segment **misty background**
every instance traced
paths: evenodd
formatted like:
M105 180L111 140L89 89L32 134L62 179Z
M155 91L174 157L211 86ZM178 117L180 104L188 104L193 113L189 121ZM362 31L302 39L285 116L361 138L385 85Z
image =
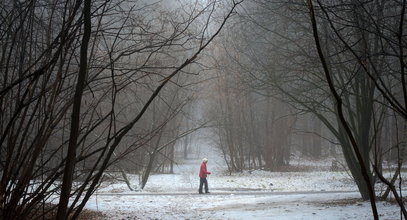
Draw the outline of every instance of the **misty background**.
M198 1L102 1L51 1L47 0L27 1L5 0L0 7L0 145L0 199L1 215L6 219L26 218L44 206L57 211L57 218L78 217L88 199L101 183L116 178L122 179L131 190L140 191L148 184L149 176L156 173L173 173L178 161L206 157L207 148L215 148L226 165L228 174L250 170L260 170L284 172L314 169L292 166L293 157L314 160L332 159L330 170L346 170L355 182L363 199L371 201L374 214L375 182L385 182L388 186L382 198L386 199L391 192L398 200L397 182L400 178L405 156L407 101L405 65L406 39L405 28L405 1L398 0L350 1L273 1L267 0L227 1L206 0ZM44 201L55 195L61 196L59 204L50 204ZM139 183L129 183L128 174L139 174ZM390 176L383 177L382 172L391 172Z

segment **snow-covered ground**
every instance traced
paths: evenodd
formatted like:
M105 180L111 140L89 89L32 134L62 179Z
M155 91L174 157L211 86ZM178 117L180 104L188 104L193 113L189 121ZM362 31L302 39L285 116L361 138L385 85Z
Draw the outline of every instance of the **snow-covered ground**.
M141 196L125 195L94 196L87 206L87 208L102 211L107 214L109 219L372 219L369 203L358 201L359 193L353 193L305 194L304 193L283 195L279 194L273 195L241 195L232 193L228 195L206 195L192 194L188 195L184 194L178 195L145 195ZM385 202L378 202L378 209L382 219L399 219L399 211L396 205Z
M212 173L208 179L211 194L200 195L197 191L199 181L198 174L200 159L193 159L178 161L174 174L162 174L152 175L143 191L135 192L130 191L124 183L114 183L104 184L86 205L88 209L97 210L107 214L108 219L372 219L370 203L361 201L356 186L346 172L319 171L315 172L276 172L256 171L227 175L225 171L226 167L221 158L211 151L203 152L196 158L209 157L208 168ZM378 208L381 219L400 219L400 212L397 205L386 202L377 202ZM130 175L130 180L133 185L138 185L138 176ZM297 161L297 166L311 162ZM316 164L311 165L324 166L324 164ZM378 192L382 186L378 185Z

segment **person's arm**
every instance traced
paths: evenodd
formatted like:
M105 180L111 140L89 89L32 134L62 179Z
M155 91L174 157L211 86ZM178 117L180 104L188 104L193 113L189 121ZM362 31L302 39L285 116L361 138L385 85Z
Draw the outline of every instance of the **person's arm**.
M210 175L211 173L212 172L208 172L206 168L206 164L205 166L205 170L206 174Z

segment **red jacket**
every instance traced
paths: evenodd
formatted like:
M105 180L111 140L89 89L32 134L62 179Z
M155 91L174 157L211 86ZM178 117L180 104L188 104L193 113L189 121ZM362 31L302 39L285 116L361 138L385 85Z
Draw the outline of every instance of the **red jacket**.
M207 176L207 174L211 174L211 173L207 171L206 164L207 163L202 162L201 166L200 167L199 177L204 178L208 177Z

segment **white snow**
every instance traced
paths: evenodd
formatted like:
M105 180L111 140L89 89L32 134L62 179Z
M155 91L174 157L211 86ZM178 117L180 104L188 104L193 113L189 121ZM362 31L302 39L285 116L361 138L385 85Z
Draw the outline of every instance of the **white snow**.
M179 161L174 174L157 174L151 176L144 190L139 192L131 192L124 183L104 184L94 195L88 203L86 207L93 210L98 210L108 215L108 219L372 219L370 203L361 201L357 188L350 177L346 172L319 171L315 172L279 172L255 171L229 175L225 171L225 166L222 159L214 154L197 156L209 157L208 170L213 173L208 179L211 194L201 195L197 193L199 181L198 174L200 159L194 159ZM389 202L377 202L378 209L382 219L400 219L400 211L397 205ZM139 176L129 175L132 184L137 185ZM382 187L378 185L379 192Z
M366 202L358 202L348 205L333 205L329 203L333 200L355 198L359 198L359 193L307 194L271 195L240 195L236 194L222 195L201 195L197 194L183 195L148 195L138 196L130 195L102 196L100 195L94 196L87 206L87 208L103 211L108 214L109 219L372 219L370 208L370 204ZM397 206L386 202L377 202L378 210L383 219L398 219L399 213Z

